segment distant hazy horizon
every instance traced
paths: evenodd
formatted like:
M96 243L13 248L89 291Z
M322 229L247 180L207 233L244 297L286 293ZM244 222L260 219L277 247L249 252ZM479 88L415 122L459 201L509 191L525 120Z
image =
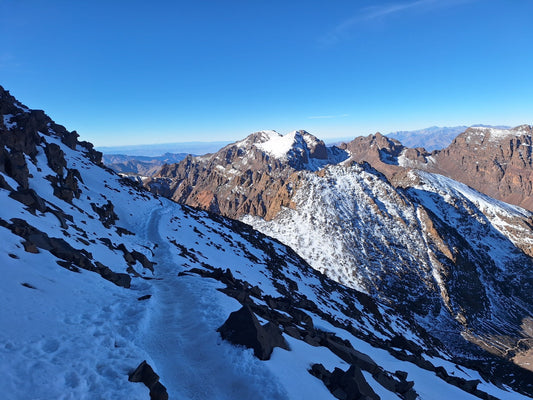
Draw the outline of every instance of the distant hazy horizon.
M118 154L133 156L160 156L166 153L184 153L196 155L201 155L218 151L223 147L236 141L244 139L247 135L234 140L216 141L202 141L180 142L158 143L150 143L133 145L101 146L96 146L96 149L107 155ZM403 130L381 133L397 139L399 134L409 134L412 136L428 134L435 130L439 132L446 131L451 131L448 133L459 134L463 128L464 130L470 126L490 126L482 124L474 124L469 126L463 125L459 126L447 127L430 126L425 128L408 131ZM323 138L312 132L308 132L314 135L319 139L324 141L326 145L333 145L350 141L359 136L366 136L364 135L356 135L352 136ZM499 125L495 125L490 127L503 128L511 128L511 126ZM414 141L408 141L405 143L401 142L408 147L418 147L410 145ZM428 146L427 150L434 150L439 146ZM445 138L441 143L445 143L448 138ZM289 132L278 132L283 135ZM446 146L440 146L441 149ZM450 135L449 138L454 138Z

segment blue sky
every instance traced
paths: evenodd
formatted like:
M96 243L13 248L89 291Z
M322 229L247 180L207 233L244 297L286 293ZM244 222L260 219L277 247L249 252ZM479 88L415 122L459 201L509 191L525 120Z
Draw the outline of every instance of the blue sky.
M304 128L321 138L338 137L438 126L467 125L478 123L514 125L533 122L533 0L515 0L313 1L117 1L0 0L0 84L29 107L43 109L55 120L98 146L204 140L234 140L261 129L274 129L282 133Z

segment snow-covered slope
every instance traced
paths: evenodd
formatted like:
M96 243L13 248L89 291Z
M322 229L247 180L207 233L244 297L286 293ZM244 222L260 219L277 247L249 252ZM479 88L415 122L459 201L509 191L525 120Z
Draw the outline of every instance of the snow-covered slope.
M293 198L294 207L283 209L271 222L249 215L242 219L261 231L280 240L293 248L315 268L337 281L370 294L389 304L402 305L408 312L417 314L420 322L452 347L461 347L463 337L493 353L512 358L518 353L527 354L532 339L528 328L532 321L533 262L530 256L533 237L530 212L492 199L464 185L442 176L409 170L403 177L398 174L396 184L406 189L398 189L368 165L347 164L340 166L330 166L316 174L305 173ZM520 364L528 368L530 360Z
M0 87L0 115L9 115L9 124L0 124L0 236L3 246L0 256L0 298L3 306L0 312L0 394L7 399L100 399L119 398L142 399L267 399L401 398L405 399L470 398L493 396L504 399L525 398L518 391L532 394L530 375L487 354L482 363L469 363L481 372L456 364L462 358L449 353L449 347L416 323L415 319L352 289L342 286L317 272L289 248L241 223L160 199L104 168L90 144L77 142L76 135L53 123L43 112L27 110ZM229 316L239 309L238 318ZM159 378L149 374L152 367ZM507 376L497 369L507 368Z

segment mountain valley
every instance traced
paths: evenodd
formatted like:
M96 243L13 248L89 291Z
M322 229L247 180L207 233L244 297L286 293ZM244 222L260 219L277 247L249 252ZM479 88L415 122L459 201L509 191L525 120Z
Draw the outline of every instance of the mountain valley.
M388 171L371 162L359 162L348 146L330 147L304 130L282 136L272 131L258 132L211 155L187 158L163 168L143 185L115 173L102 163L102 156L90 143L79 141L77 133L55 123L42 111L29 109L0 87L0 232L4 248L0 254L2 310L0 314L0 369L4 383L0 389L4 398L83 399L129 398L134 399L451 399L518 399L533 397L531 362L533 307L532 212L496 200L450 178L435 174L429 167L410 168L394 163L403 153L377 152ZM433 156L419 150L419 165L427 166Z

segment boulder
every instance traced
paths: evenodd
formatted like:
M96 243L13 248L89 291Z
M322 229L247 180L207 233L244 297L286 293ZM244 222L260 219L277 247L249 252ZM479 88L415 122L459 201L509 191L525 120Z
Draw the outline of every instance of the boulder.
M150 392L150 400L168 400L168 394L165 387L159 382L159 376L155 373L150 365L145 361L141 362L137 368L133 372L129 374L128 380L131 382L139 382L144 384L149 388Z
M336 367L331 375L330 380L330 385L328 388L337 398L349 400L380 400L379 396L375 393L371 387L366 381L359 367L352 365L346 372Z
M289 347L282 335L281 331L278 326L270 322L262 326L254 314L246 304L241 309L230 314L225 323L216 330L221 334L223 339L237 345L241 345L254 350L254 355L261 360L269 360L274 347L280 347L289 350Z
M44 213L47 209L45 202L33 189L20 189L12 192L8 195L15 200L25 205L33 212L37 210Z
M101 263L97 261L95 262L96 268L96 272L98 272L104 279L108 280L118 286L126 288L130 288L131 282L131 278L128 274L122 273L118 273L113 271L109 268Z

